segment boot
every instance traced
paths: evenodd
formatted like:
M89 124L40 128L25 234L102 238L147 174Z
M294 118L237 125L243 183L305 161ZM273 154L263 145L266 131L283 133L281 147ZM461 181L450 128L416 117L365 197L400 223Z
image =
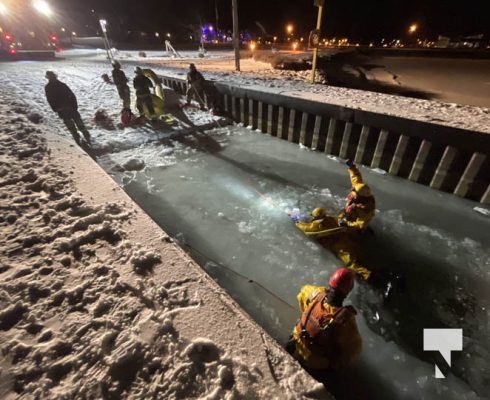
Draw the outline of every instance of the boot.
M88 131L84 131L82 132L84 137L84 138L86 142L90 145L92 144L91 141L91 137Z

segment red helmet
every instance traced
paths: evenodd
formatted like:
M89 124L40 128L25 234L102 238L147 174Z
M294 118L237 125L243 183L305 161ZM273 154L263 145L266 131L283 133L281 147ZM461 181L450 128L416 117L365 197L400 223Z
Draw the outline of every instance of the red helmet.
M329 278L329 286L339 291L346 296L348 295L353 288L354 284L354 273L346 268L342 267L335 271L333 275Z

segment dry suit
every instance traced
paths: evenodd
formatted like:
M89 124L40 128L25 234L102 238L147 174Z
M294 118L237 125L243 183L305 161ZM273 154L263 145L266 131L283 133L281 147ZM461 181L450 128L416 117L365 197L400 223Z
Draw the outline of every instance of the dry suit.
M348 170L352 189L348 196L344 209L339 212L338 217L339 225L343 225L360 230L365 230L368 226L375 214L375 200L371 193L370 188L363 182L362 177L359 171L355 166L350 166Z
M357 247L356 240L360 233L355 230L347 229L347 230L335 233L331 235L319 236L312 235L322 246L331 250L344 264L348 268L365 280L368 280L372 272L357 262L356 257ZM294 224L302 231L310 233L321 232L339 227L335 218L325 215L315 219L310 222L303 222L299 221Z
M144 106L148 110L148 114L152 117L155 113L150 88L152 88L153 84L150 79L145 76L140 71L133 80L133 85L135 89L137 101L137 108L141 115L145 114Z
M341 324L336 326L330 337L330 341L332 348L327 352L329 356L322 352L318 351L312 351L300 337L300 333L297 326L294 327L292 338L295 344L294 357L301 361L307 368L316 369L339 369L349 365L355 360L362 350L362 341L357 326L354 314ZM325 294L327 290L325 287L309 285L305 285L301 289L297 296L299 307L302 313L307 309L308 305L319 296ZM331 305L324 301L323 305L326 315L333 316L340 308Z

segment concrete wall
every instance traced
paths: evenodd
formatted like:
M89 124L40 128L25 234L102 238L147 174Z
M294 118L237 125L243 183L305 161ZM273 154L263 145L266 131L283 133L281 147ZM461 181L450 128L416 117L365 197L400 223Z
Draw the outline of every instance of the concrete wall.
M490 134L466 130L345 107L243 87L217 82L208 82L207 101L227 114L237 122L241 122L270 135L320 151L330 155L354 159L356 163L385 170L389 173L442 191L490 205ZM183 94L187 87L186 80L162 76L163 84Z

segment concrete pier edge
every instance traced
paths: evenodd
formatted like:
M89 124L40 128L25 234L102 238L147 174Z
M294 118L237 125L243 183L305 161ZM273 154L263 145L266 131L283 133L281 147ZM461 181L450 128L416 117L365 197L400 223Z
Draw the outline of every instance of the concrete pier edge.
M124 226L129 240L143 244L162 255L162 261L148 277L135 276L134 279L152 279L157 282L181 281L188 279L187 289L199 302L199 306L191 309L186 309L185 313L193 313L190 326L188 314L183 319L177 314L172 321L179 333L181 339L191 341L197 337L204 337L212 341L224 352L259 370L263 378L259 385L263 389L277 394L276 399L334 399L325 388L304 371L298 363L273 339L210 277L132 200L92 158L70 140L65 139L53 133L47 133L46 137L52 163L60 165L65 170L69 172L76 190L88 203L96 204L115 202L124 204L132 214L132 218Z

